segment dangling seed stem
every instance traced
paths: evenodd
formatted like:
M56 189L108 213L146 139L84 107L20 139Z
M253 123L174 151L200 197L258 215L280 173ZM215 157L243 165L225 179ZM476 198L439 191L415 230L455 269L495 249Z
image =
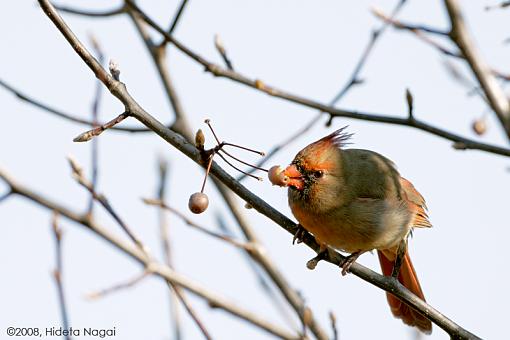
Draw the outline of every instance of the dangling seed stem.
M221 153L217 153L226 163L236 170L246 175L256 179L260 181L262 181L262 178L251 174L244 171L240 169L227 160Z
M263 152L252 149L238 145L226 142L224 142L220 144L222 144L226 146L230 146L235 147L248 151L258 154L262 156L265 156L265 153Z
M257 169L263 171L268 172L268 170L263 168L249 163L242 160L222 149L218 151L224 153L228 156L241 163L251 167L255 169Z
M211 123L210 125L210 120L208 119L207 118L204 122L207 124L211 131L218 144L218 145L222 144L219 140L213 128L212 127Z
M213 159L214 154L211 154L209 159L206 171L203 182L200 192L203 193L207 179L209 174Z

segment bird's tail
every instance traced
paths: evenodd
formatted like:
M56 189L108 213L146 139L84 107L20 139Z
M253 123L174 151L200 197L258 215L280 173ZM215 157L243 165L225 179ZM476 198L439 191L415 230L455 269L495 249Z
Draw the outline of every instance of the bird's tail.
M432 323L424 316L406 304L387 291L387 299L393 314L396 318L402 319L405 324L416 327L424 333L429 334L432 332ZM399 282L425 302L425 298L421 288L415 271L407 251L406 251L402 261L402 265L398 277ZM396 256L395 252L388 250L378 250L378 254L383 274L386 276L390 276L392 272Z

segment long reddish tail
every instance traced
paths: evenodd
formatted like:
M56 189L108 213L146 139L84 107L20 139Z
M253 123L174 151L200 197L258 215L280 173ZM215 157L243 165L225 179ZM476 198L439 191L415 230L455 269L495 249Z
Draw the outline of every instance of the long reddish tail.
M387 299L393 314L396 318L402 319L405 324L416 327L426 334L430 334L432 330L432 325L431 321L401 301L393 295L387 292ZM416 295L425 301L425 297L421 288L415 271L407 251L406 250L398 277L399 282ZM383 274L383 275L390 276L393 268L396 254L388 249L383 251L378 251L378 254Z

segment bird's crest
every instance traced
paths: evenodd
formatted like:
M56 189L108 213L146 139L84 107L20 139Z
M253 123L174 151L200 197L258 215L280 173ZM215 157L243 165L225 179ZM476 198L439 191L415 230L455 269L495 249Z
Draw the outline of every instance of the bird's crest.
M337 150L349 144L348 141L352 135L351 133L346 133L345 130L348 126L345 126L311 144L299 152L296 157L303 166L308 169L328 169L334 166L332 155L336 154Z
M352 144L349 141L353 135L353 133L348 133L345 131L348 127L349 126L345 126L341 128L322 138L313 144L323 144L332 146L336 146L339 148L341 148L347 145Z

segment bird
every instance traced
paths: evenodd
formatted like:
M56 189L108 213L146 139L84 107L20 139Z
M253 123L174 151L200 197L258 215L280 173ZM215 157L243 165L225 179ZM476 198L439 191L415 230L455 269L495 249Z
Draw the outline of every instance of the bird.
M411 182L400 176L393 162L376 152L364 149L346 148L352 135L343 127L307 146L297 153L291 164L284 169L280 167L273 167L269 175L272 183L288 188L288 203L293 214L302 228L315 236L322 249L333 248L350 254L342 265L342 275L346 274L359 255L373 250L377 251L383 275L387 276L391 275L398 252L402 250L401 265L397 279L408 289L425 302L425 298L407 248L407 239L413 229L431 227L424 198L415 188ZM406 324L417 328L424 333L430 334L432 330L432 322L387 291L387 298L392 314Z

